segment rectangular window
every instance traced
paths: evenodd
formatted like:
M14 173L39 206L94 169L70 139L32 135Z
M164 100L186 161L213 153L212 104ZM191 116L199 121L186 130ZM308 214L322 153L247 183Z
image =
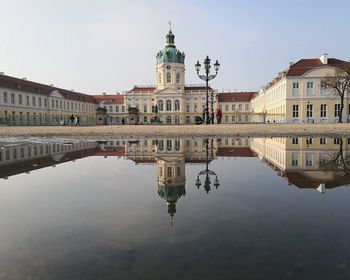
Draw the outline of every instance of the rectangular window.
M147 120L147 116L144 116L144 123L147 123L148 119Z
M177 73L176 78L176 83L180 83L180 75L181 74Z
M113 107L111 106L109 106L109 111L112 112L113 112Z
M125 112L125 106L122 106L122 112Z
M300 95L299 94L299 83L293 83L292 94L294 96Z
M321 118L325 118L327 114L327 104L321 104L320 111L320 116Z
M190 110L190 105L187 104L186 107L186 112L188 113Z
M232 104L232 111L235 111L235 104Z
M326 144L326 138L325 137L321 137L320 140L320 144Z
M313 105L311 104L307 104L307 118L312 118L313 114Z
M292 153L292 166L298 166L299 162L299 154L297 153Z
M194 104L194 111L196 111L198 106L197 104Z
M248 111L249 109L249 104L245 104L245 110Z
M60 109L62 109L63 105L62 100L60 100Z
M307 138L306 139L306 143L307 145L311 145L313 142L313 138L309 137Z
M145 103L143 110L144 108L144 113L147 113L147 105Z
M225 104L225 111L229 111L229 105L227 104Z
M119 112L119 106L115 106L116 113L117 112Z
M313 84L315 83L311 82L307 82L307 95L313 95Z
M39 96L38 101L38 106L41 107L42 105L42 100Z
M3 92L3 103L8 103L8 93L7 92Z
M36 106L36 98L34 95L32 98L32 106Z
M298 137L293 137L292 140L292 144L298 144Z
M15 104L15 95L13 92L11 95L11 104Z
M58 104L58 100L55 100L56 109L57 108L59 108Z
M18 97L18 101L19 105L22 105L23 101L22 95L19 95Z
M44 106L46 109L47 105L47 100L48 99L44 98Z
M299 105L293 105L293 107L292 114L293 118L298 118L299 116Z
M335 104L334 109L334 117L339 117L340 115L340 105L342 104Z
M238 107L239 111L243 110L242 109L242 104L239 104Z
M309 167L313 165L313 154L309 153L307 153L305 159L305 165Z
M55 107L54 104L54 100L51 100L51 107L54 108Z
M334 144L338 144L339 146L340 142L340 138L339 137L335 137L337 138L334 138Z

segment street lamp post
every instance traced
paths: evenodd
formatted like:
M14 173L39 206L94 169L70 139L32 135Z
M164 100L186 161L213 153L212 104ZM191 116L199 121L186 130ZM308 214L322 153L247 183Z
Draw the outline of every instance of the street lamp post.
M196 62L195 67L198 77L206 82L206 99L205 116L205 120L206 124L210 124L209 116L208 99L208 89L209 91L208 85L209 81L215 78L217 74L220 67L220 65L217 59L214 65L215 74L210 75L210 70L212 66L210 64L211 60L210 60L209 56L207 56L204 61L204 69L205 73L204 75L200 75L199 72L201 68L201 65L198 60L197 63Z
M211 124L214 124L214 91L212 91L211 94Z
M195 184L199 190L199 188L201 185L202 184L200 179L199 176L205 175L204 184L204 189L208 194L211 188L210 187L211 183L210 176L215 176L214 185L216 189L217 189L220 184L218 178L217 179L217 174L213 171L209 169L209 140L207 139L205 139L206 155L206 168L200 172L198 173L197 178Z

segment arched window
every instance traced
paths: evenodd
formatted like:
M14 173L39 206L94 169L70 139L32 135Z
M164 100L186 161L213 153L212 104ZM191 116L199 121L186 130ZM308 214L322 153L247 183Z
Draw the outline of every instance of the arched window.
M164 140L160 140L158 144L158 149L161 151L165 150L164 149Z
M174 106L175 108L174 107L175 111L180 111L180 104L179 100L175 100Z
M163 101L164 100L159 100L158 103L158 111L163 111L164 107L162 106L164 106Z
M172 149L172 140L167 140L166 144L168 152L169 151L173 150Z
M171 111L172 110L171 106L172 108L171 100L167 100L166 103L166 111Z
M167 72L167 77L166 75L167 79L167 83L171 83L171 73L169 72Z
M175 150L178 151L180 150L180 140L175 140Z
M180 73L177 73L176 76L176 83L180 83Z

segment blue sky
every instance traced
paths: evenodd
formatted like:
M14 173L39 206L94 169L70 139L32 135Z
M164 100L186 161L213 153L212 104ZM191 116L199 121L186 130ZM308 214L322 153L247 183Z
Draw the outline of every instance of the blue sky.
M44 0L0 0L1 12L0 71L12 76L23 77L36 81L92 94L111 93L130 89L136 84L155 84L155 55L164 45L169 19L172 23L177 47L186 53L186 84L197 84L201 82L196 76L193 66L198 59L202 61L207 54L213 59L218 59L222 66L216 79L212 81L212 86L220 90L257 90L272 79L279 72L287 68L289 61L296 61L302 58L317 57L326 51L330 56L345 60L350 60L348 29L350 25L350 1L341 0L327 1L298 0L288 1L259 1L247 0L243 1L171 0L124 0L104 1L62 0L58 1Z

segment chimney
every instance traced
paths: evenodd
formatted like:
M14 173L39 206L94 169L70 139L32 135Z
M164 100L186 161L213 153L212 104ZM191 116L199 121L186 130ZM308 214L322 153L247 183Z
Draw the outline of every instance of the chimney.
M328 64L328 55L329 54L325 53L323 54L319 57L319 58L323 64Z
M289 62L289 66L290 68L293 64L294 66L294 62Z
M51 87L54 87L54 85L52 84L48 85Z
M106 92L101 93L105 96L106 96Z
M5 72L0 72L0 76L1 74L3 77L4 73Z

